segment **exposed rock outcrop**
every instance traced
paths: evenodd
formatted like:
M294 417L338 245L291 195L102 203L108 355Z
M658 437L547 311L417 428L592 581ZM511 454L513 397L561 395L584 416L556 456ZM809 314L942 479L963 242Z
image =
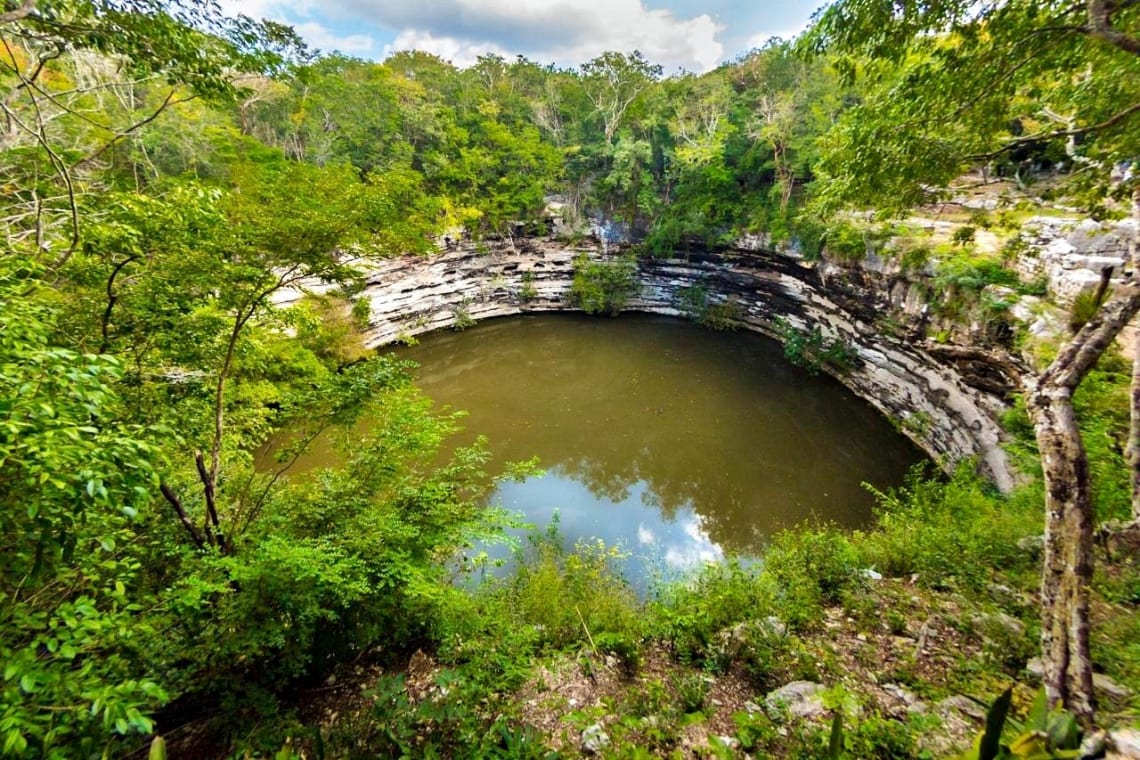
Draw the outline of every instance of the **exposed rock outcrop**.
M626 309L678 316L678 291L699 283L714 303L732 298L740 327L776 337L778 320L799 330L819 329L829 337L841 340L858 356L851 370L836 375L839 380L894 421L900 430L945 467L972 457L1003 491L1011 488L1016 480L1001 446L1003 434L998 418L1005 408L1000 366L974 362L968 367L958 358L937 355L917 340L923 308L905 282L873 271L807 263L791 254L739 248L721 253L700 253L666 260L646 259L639 263L640 291ZM577 246L550 239L529 239L475 244L467 241L431 257L404 256L382 262L369 273L365 290L359 297L369 299L372 316L366 344L377 347L438 329L488 318L530 312L567 310L575 258L581 254L597 259L605 256L593 244ZM301 294L288 292L278 299L282 304Z
M1034 217L1025 222L1019 235L1024 247L1017 259L1018 272L1026 279L1045 277L1050 292L1059 303L1070 304L1081 292L1097 288L1103 268L1114 267L1116 283L1121 282L1124 268L1129 258L1129 245L1136 222L1131 219L1103 223L1088 219L1047 217Z

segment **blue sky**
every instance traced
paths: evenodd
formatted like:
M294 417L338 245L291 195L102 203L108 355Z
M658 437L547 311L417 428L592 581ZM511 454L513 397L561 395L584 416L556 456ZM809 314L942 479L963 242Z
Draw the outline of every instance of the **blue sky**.
M496 53L510 58L519 53L540 62L574 67L606 50L639 50L671 74L681 68L701 73L759 44L771 36L791 37L803 29L814 10L826 0L785 0L781 2L738 2L734 0L220 0L225 11L292 24L312 47L378 60L397 50L424 49L462 66L471 63L481 53Z

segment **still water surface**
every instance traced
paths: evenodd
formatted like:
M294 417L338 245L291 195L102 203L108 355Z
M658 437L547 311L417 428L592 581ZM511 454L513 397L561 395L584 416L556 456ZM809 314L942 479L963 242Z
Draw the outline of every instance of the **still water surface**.
M732 554L755 557L770 533L814 517L855 528L869 522L873 498L861 485L864 481L882 489L900 484L907 469L923 456L875 410L828 376L813 376L787 362L778 343L748 332L717 333L677 319L630 313L615 319L561 314L524 316L485 322L465 331L437 333L395 353L418 363L417 384L440 405L470 412L464 423L470 435L485 434L498 462L539 457L546 474L500 486L491 499L541 529L558 514L559 529L567 544L598 537L631 553L623 570L643 590L650 577L665 576ZM507 556L506 547L489 547L491 555Z

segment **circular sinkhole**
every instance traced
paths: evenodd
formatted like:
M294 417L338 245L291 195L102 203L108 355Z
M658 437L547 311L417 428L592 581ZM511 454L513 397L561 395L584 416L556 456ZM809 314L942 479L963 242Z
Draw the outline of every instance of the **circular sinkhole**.
M415 381L439 407L466 410L461 445L484 434L498 463L539 457L543 474L499 485L488 501L520 514L525 522L543 529L554 522L565 545L599 539L624 551L622 572L642 592L650 582L726 556L756 557L771 533L814 518L853 528L870 523L874 498L863 483L882 489L900 485L908 468L926 457L884 417L834 379L789 364L779 343L750 332L714 332L676 318L628 313L614 319L568 314L527 315L486 321L462 332L437 332L393 353L419 363ZM299 468L329 464L330 451L318 448ZM509 546L478 547L494 560L509 560Z

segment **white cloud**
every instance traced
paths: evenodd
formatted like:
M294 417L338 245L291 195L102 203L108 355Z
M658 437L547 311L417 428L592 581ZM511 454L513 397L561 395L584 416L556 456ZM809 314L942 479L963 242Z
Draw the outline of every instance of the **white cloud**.
M382 57L386 57L396 52L408 50L417 50L431 53L460 67L468 66L474 64L480 55L493 54L508 57L509 52L491 42L471 42L451 37L437 37L430 32L413 29L406 29L398 34L393 42L384 46Z
M284 3L279 0L220 0L219 4L222 12L228 16L245 15L255 19L272 18L276 20L289 10L296 9L299 3Z
M682 528L683 534L691 540L687 543L675 543L667 548L664 557L666 564L673 568L685 568L695 566L699 564L723 561L724 555L723 550L711 540L707 533L703 530L700 515L695 515L683 521Z
M791 40L799 36L805 30L809 24L805 22L796 27L792 27L785 29L759 32L748 37L747 44L747 49L753 49L763 47L772 37L778 37L784 40Z
M363 55L375 52L378 47L373 37L367 34L352 34L341 36L335 34L322 25L316 22L309 21L293 25L296 31L311 47L327 52L338 51L346 54L357 55Z
M542 63L577 66L609 50L628 52L639 49L650 61L662 64L668 74L679 68L702 72L713 68L723 59L724 47L718 37L724 29L707 13L684 18L669 10L649 7L641 0L396 0L220 0L223 11L291 23L312 46L325 50L338 49L346 53L367 54L378 52L387 30L396 38L381 48L384 56L403 49L427 50L460 66L473 63L480 54L493 53L509 57L519 53Z
M323 9L343 20L357 19L403 30L392 44L392 50L406 49L405 41L422 46L418 48L446 57L440 51L455 50L455 63L471 57L473 50L524 54L539 61L575 66L608 50L630 51L638 49L650 60L663 64L667 70L680 67L703 72L716 66L723 56L723 46L716 36L723 30L708 13L681 19L670 10L650 9L640 0L421 0L413 3L390 0L330 0Z

